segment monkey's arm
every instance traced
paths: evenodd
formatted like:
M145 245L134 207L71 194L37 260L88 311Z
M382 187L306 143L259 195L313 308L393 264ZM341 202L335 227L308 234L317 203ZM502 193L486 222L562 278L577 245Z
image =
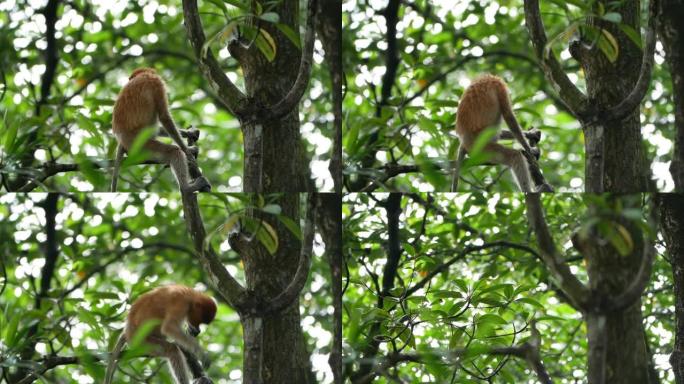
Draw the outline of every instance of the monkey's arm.
M163 335L171 339L179 345L184 350L200 360L203 366L209 366L209 359L207 354L202 349L196 340L185 333L182 329L182 325L184 314L175 316L169 313L162 324L161 331Z

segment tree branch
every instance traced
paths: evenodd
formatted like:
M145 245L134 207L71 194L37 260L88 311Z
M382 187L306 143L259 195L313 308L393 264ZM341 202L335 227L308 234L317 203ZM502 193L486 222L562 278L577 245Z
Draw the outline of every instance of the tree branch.
M260 308L259 315L264 316L281 310L290 305L300 294L307 280L311 264L312 247L313 243L316 211L321 208L317 206L316 202L317 196L313 193L309 193L307 199L306 217L303 232L299 261L295 275L290 283L280 294Z
M222 69L210 50L206 50L206 55L202 57L202 49L206 39L204 34L196 0L183 0L184 24L200 68L211 87L216 93L224 105L236 116L242 116L249 110L250 104L248 98L231 82Z
M524 0L524 6L526 22L536 55L547 78L552 83L552 87L557 90L562 100L573 114L578 117L586 115L587 109L588 99L570 80L551 50L545 52L547 40L543 23L541 18L538 0Z
M527 210L527 214L530 225L535 232L540 252L541 258L554 279L556 284L568 298L575 308L582 309L586 309L591 298L591 291L579 281L559 254L546 222L540 200L540 194L536 193L526 193L525 198Z

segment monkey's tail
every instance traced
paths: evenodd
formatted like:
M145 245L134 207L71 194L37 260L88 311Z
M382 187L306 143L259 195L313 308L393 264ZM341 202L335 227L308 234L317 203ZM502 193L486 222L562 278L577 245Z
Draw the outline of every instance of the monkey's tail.
M125 337L125 331L121 333L121 334L115 346L110 355L110 356L107 368L106 373L104 384L111 384L113 379L114 372L116 367L119 356L126 342Z

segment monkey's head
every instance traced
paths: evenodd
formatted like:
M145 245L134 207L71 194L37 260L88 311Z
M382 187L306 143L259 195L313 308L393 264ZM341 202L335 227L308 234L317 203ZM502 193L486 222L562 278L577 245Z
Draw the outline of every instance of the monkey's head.
M188 324L193 327L195 332L199 333L199 328L200 324L209 324L214 320L217 310L216 304L212 298L208 296L202 295L196 298L191 307L188 313Z
M151 74L156 74L156 71L152 68L138 68L133 71L129 78L129 80L132 79L141 74L146 74L144 73Z

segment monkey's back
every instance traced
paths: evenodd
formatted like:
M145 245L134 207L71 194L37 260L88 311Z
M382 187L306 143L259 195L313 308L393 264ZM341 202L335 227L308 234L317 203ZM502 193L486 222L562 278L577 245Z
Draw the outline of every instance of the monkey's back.
M164 84L160 77L153 73L149 72L142 72L134 77L124 86L116 100L113 111L112 124L112 128L115 135L123 133L137 132L144 128L155 124L157 120L157 103L159 98L165 98L166 96Z
M183 316L187 313L193 299L198 293L189 287L181 285L167 285L155 289L140 296L132 305L127 318L126 335L127 341L131 338L144 321L152 319L162 321L169 314L183 314ZM157 335L161 335L161 324L158 324L150 334Z
M472 138L474 141L474 136L486 128L498 125L501 119L501 107L502 95L507 98L507 89L503 80L497 76L489 75L483 75L473 81L464 93L460 101L457 112L456 131L461 138ZM466 143L467 146L472 143Z

